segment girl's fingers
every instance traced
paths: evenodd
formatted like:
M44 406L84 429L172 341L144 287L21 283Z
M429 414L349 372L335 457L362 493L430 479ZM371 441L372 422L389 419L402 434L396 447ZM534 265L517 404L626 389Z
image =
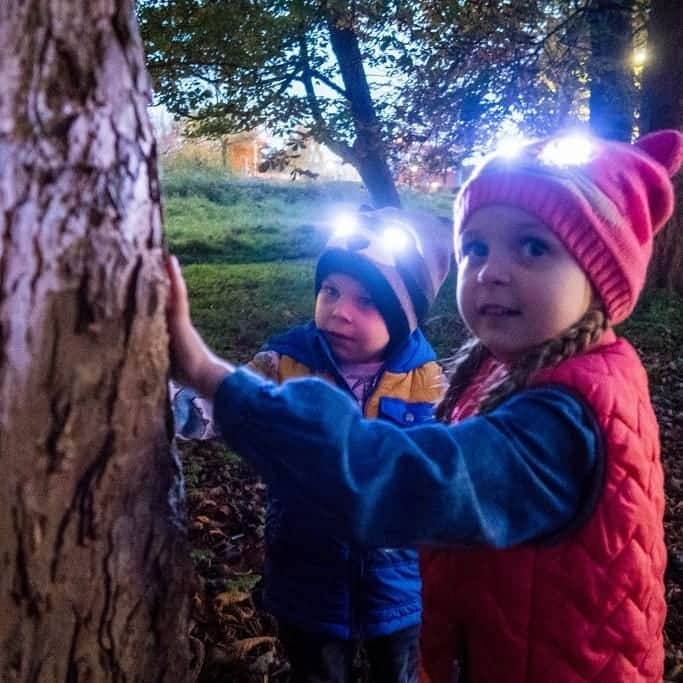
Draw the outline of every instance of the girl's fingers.
M170 255L165 262L166 270L169 278L171 291L168 303L169 309L181 312L189 310L187 290L178 260L174 255Z

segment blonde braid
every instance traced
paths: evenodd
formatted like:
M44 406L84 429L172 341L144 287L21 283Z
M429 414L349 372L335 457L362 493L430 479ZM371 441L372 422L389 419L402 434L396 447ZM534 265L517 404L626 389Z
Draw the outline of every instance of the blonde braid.
M566 330L561 336L547 341L531 349L511 365L507 373L497 382L488 388L480 403L479 414L488 413L503 402L510 394L528 386L534 374L540 370L557 364L582 352L600 339L608 325L608 320L601 307L591 307L580 320Z
M452 411L463 392L471 382L484 361L490 354L477 338L471 338L462 345L446 369L449 378L449 385L441 402L437 405L435 413L437 421L449 422Z

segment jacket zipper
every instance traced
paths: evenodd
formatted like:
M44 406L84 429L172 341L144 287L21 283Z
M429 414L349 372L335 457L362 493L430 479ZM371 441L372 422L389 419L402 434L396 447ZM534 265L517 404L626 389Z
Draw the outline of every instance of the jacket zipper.
M354 544L350 544L351 582L350 587L349 606L350 634L351 638L363 639L364 635L363 619L359 616L363 608L362 599L363 594L362 588L365 570L365 563L362 550ZM333 358L324 343L321 346L333 372L337 386L345 391L356 401L358 400L346 381ZM385 371L384 364L379 371L373 388L360 406L363 417L367 418L365 410L368 401L375 393Z

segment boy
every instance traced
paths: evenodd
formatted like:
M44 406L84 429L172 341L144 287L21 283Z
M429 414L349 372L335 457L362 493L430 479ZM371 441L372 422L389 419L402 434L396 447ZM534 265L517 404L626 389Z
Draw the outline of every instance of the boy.
M315 276L316 300L314 320L269 340L250 365L275 382L314 375L337 385L352 396L366 417L378 417L406 427L433 419L433 405L442 396L443 380L434 353L418 328L450 267L448 225L424 215L391 209L361 212L351 229L334 233L318 261ZM413 549L361 548L323 534L317 521L282 503L271 490L266 522L265 607L279 619L280 637L292 667L292 681L352 681L354 656L361 641L365 648L372 680L406 683L417 679L418 641L421 614L420 581L417 554ZM211 423L191 408L205 403L181 401L182 391L173 401L177 418L182 414L181 434L197 438ZM291 448L297 448L296 424L292 425Z

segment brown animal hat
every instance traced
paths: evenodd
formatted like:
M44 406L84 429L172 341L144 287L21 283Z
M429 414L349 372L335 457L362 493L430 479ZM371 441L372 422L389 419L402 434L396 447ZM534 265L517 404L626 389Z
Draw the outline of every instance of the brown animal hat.
M400 344L421 324L448 273L452 258L452 228L450 221L421 212L404 210L389 207L377 210L362 211L356 215L353 228L333 233L317 263L315 279L316 295L325 277L332 272L341 272L357 279L368 289L389 330L391 347Z

